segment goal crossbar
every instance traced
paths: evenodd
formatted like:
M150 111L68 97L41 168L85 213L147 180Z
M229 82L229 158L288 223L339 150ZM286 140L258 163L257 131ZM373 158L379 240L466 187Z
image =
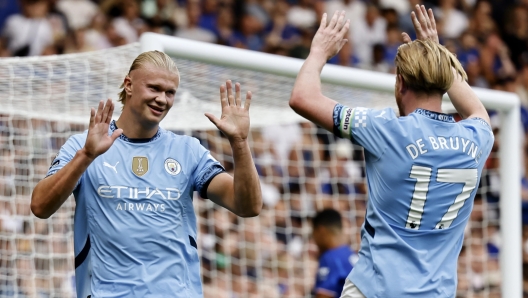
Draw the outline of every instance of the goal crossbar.
M520 101L516 94L507 92L478 88L473 88L487 109L496 110L500 113L501 123L500 144L500 166L501 186L500 217L501 232L503 241L500 250L500 260L502 280L502 297L515 298L522 298L522 270L521 231L521 169L520 165L521 151L521 142ZM296 77L304 60L195 41L153 33L145 33L140 37L141 51L160 50L171 56L206 63L279 75L289 77ZM395 75L333 65L325 65L321 75L321 80L326 83L388 93L394 93ZM445 95L443 100L449 103L449 98Z

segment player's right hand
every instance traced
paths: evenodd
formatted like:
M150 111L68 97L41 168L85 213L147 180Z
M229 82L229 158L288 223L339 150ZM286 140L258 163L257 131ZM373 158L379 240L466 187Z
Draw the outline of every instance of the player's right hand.
M111 99L108 99L105 105L103 101L100 102L96 113L95 108L91 108L90 122L86 142L83 151L89 158L94 159L108 150L116 139L122 134L123 130L121 129L117 129L110 135L108 134L110 122L111 122L114 109L114 105Z
M336 11L328 25L327 22L327 13L323 14L320 26L314 37L311 45L310 54L323 55L327 60L336 55L348 41L346 38L350 24L350 20L345 20L345 11L340 12Z
M439 39L437 31L436 24L434 16L432 9L426 10L425 6L416 4L415 8L415 12L411 12L411 17L415 30L418 40L425 40L429 39L439 44ZM408 34L404 32L402 35L404 43L408 43L412 41Z

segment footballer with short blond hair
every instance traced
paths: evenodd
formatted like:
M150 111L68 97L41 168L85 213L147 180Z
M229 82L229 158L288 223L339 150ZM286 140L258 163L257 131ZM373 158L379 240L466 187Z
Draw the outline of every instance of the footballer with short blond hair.
M411 16L419 39L412 42L407 34L403 34L404 44L400 46L395 60L396 70L395 98L400 113L399 118L391 108L378 110L356 107L346 107L323 95L321 91L320 73L327 60L338 52L347 41L345 37L350 23L344 19L344 12L334 14L328 25L325 14L312 43L310 52L295 82L289 104L296 112L340 137L348 139L364 148L369 197L358 260L345 283L341 297L346 298L397 297L416 298L455 297L457 284L457 261L463 243L464 231L468 221L484 164L491 150L494 139L488 114L476 95L465 81L466 75L457 58L439 43L432 9L427 11L424 6L417 6ZM456 122L453 116L441 112L442 95L447 92L462 121Z
M46 178L39 182L32 193L31 210L39 218L49 218L73 192L76 202L74 225L74 242L77 298L93 297L202 297L199 257L197 250L197 224L193 206L193 191L242 217L258 216L262 207L259 179L248 144L250 92L246 93L246 100L242 103L240 85L229 82L219 88L222 114L220 119L211 114L205 114L226 136L232 147L234 163L234 177L226 173L223 167L195 138L175 134L159 127L160 122L172 107L180 80L178 69L172 59L163 52L153 51L140 54L135 60L123 82L119 100L124 104L119 120L112 121L113 101L100 102L97 111L91 110L89 130L69 138L53 161Z

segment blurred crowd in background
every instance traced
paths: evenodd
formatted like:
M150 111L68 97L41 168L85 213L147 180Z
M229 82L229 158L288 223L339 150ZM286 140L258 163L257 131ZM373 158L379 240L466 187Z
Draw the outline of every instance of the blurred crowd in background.
M418 3L433 8L441 41L456 54L468 72L470 85L519 92L524 103L528 105L528 54L527 50L528 34L528 0L445 0L428 1L410 0L136 0L0 0L0 26L1 32L0 57L47 55L73 53L104 49L138 41L140 35L144 32L154 32L207 42L300 58L308 56L311 41L323 13L331 15L338 10L345 10L347 17L351 19L349 42L331 63L386 72L394 72L394 58L398 47L401 43L401 32L414 33L409 12Z
M393 60L401 40L401 32L415 34L408 14L416 3L433 8L441 41L459 58L468 73L469 83L473 86L516 92L521 97L523 126L528 129L528 0L447 0L429 1L407 0L142 0L0 0L0 57L66 54L105 49L135 42L146 31L304 59L308 55L311 41L323 13L333 14L337 10L344 10L351 21L348 44L330 63L391 73L395 72ZM341 212L345 221L345 232L355 250L359 249L359 230L364 219L366 193L361 148L339 141L307 123L252 131L252 148L262 182L265 207L260 217L253 219L238 219L225 210L213 207L210 201L196 200L199 223L205 297L309 297L316 275L317 251L310 237L310 215L324 207L333 207ZM0 174L0 297L70 297L73 293L72 217L74 204L70 199L52 221L36 219L29 212L30 186L45 176L51 158L65 141L65 136L83 130L84 126L22 118L14 119L0 110L0 136L7 142L2 144ZM494 149L487 163L466 236L459 264L459 297L500 297L500 274L498 262L500 182L497 151L500 145L497 137ZM215 130L194 135L230 170L230 148ZM523 244L525 275L528 274L528 145L524 149L523 205ZM21 148L39 146L29 128L51 135L51 144L41 145L54 151L26 158L22 148L13 159L6 143ZM491 115L495 136L500 132L497 115ZM525 292L528 293L528 275L525 279Z

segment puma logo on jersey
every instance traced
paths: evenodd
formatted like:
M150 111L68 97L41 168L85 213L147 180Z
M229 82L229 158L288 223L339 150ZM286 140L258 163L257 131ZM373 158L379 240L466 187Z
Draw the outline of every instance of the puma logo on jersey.
M386 119L384 115L386 112L387 111L383 111L378 115L374 117L377 118L381 118Z
M119 161L113 166L110 164L106 162L103 162L103 166L109 167L110 168L114 170L117 175L117 171L116 168L119 163Z

